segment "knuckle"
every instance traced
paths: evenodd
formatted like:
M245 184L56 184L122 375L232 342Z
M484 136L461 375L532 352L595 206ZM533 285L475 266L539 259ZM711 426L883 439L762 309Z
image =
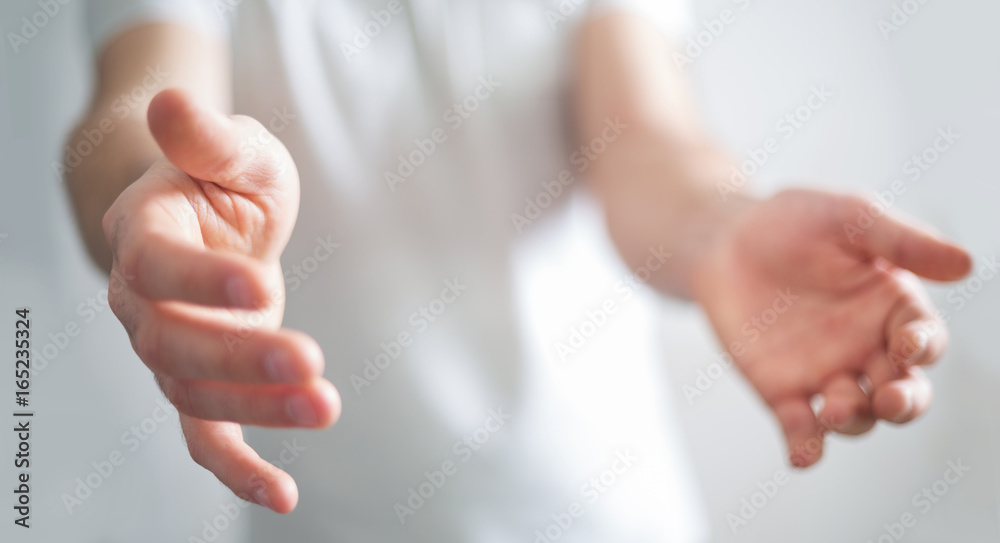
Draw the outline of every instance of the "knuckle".
M239 363L236 355L228 353L225 349L221 349L215 360L217 361L211 366L205 367L205 370L213 374L213 378L229 381L244 381L242 373L246 373L248 365Z
M128 292L119 292L114 289L109 289L108 294L108 303L110 308L115 316L123 326L128 334L131 340L133 340L137 321L138 305L133 297Z
M113 252L116 250L116 233L119 221L116 205L112 204L105 213L102 218L101 224L105 237L109 244Z
M867 210L872 201L867 197L855 194L841 194L836 201L839 205L835 206L836 210L835 213L842 222L853 223L857 218L857 214L861 211Z
M246 167L246 173L256 177L267 179L278 177L287 170L292 163L291 156L280 140L261 123L252 117L242 116L234 116L233 119L241 126L242 136L240 147L240 156Z
M290 162L288 155L270 143L269 143L264 146L254 148L253 153L253 162L248 168L248 172L261 179L274 179L280 176L288 169ZM272 135L271 140L276 142Z
M107 295L108 305L117 318L122 319L120 314L123 307L123 302L124 294L118 289L109 288Z
M187 385L180 381L164 375L158 374L156 379L162 392L169 402L176 407L178 411L186 415L198 417L193 411L190 396Z
M240 152L220 158L217 162L212 165L211 171L216 172L215 175L216 178L225 180L232 179L238 176L243 169L245 158L245 149L241 144Z
M192 440L189 439L187 445L188 451L191 458L195 463L207 469L207 457L204 446L202 445L201 441L196 439Z
M804 433L809 431L814 423L815 417L810 410L800 409L787 403L782 402L777 405L773 409L782 426L786 432L799 433Z
M163 370L161 362L160 350L161 332L162 327L155 324L147 318L142 322L137 324L133 333L135 350L140 359L144 361L151 369L158 370Z
M179 407L175 401L176 391L176 381L166 376L156 373L154 375L156 383L168 401L176 407Z
M118 252L117 257L119 274L125 278L133 278L132 284L136 289L141 291L141 275L139 271L143 257L143 250L142 245L125 244Z

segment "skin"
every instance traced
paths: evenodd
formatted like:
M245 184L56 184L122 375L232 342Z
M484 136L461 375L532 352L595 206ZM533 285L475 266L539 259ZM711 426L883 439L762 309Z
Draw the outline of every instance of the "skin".
M944 331L920 338L921 324L933 320L933 309L913 275L948 281L966 275L971 263L966 252L894 217L882 217L852 244L842 231L866 202L856 197L816 191L788 191L759 202L739 193L721 199L715 183L728 178L731 162L708 141L668 55L670 44L642 20L619 15L585 21L576 43L574 108L581 142L600 133L607 118L620 117L630 127L595 163L590 181L605 205L608 227L626 263L641 267L650 247L664 246L674 256L649 281L664 293L696 299L706 311L723 345L747 344L733 357L782 425L793 464L806 467L819 460L825 431L859 434L870 429L877 418L904 423L923 413L931 401L930 383L917 367L937 360L946 344ZM146 66L161 64L169 74L164 89L149 102L145 120L136 115L117 122L115 132L66 178L82 235L94 261L111 274L110 303L140 356L178 411L191 456L241 497L285 514L295 507L298 492L290 475L264 461L243 441L240 425L321 428L334 423L340 412L340 397L323 375L324 357L316 342L304 334L280 327L285 299L279 258L288 240L298 211L299 178L287 150L253 118L223 115L230 101L225 46L172 25L149 25L129 31L108 45L101 56L97 97L69 144L79 141L81 130L108 116L111 100L140 81ZM741 328L775 303L776 291L789 289L799 298L755 342L749 343ZM807 403L817 393L826 398L818 418ZM867 393L858 382L862 375L871 383Z
M820 459L826 431L855 435L871 430L877 418L900 424L912 420L929 408L933 387L918 366L934 363L944 351L948 335L915 275L938 281L958 280L969 272L972 260L964 250L890 214L882 217L852 241L843 226L856 224L858 211L869 209L869 202L855 196L808 190L790 190L759 202L742 193L722 193L717 184L730 178L732 163L712 145L699 125L683 79L670 57L671 46L655 29L632 17L619 14L586 23L577 45L576 112L585 141L601 132L606 119L618 116L630 127L595 164L591 179L604 204L609 231L624 259L635 269L643 264L650 248L663 245L672 253L671 262L649 280L664 292L695 299L706 311L718 337L776 417L786 437L790 462L804 468ZM799 298L753 342L743 330L776 302L778 291L790 291ZM821 394L824 408L814 415L809 399ZM730 349L738 341L742 349Z
M315 341L303 333L280 328L284 306L284 286L279 259L294 226L299 204L299 180L295 166L284 147L253 118L221 115L229 105L225 49L221 44L174 25L149 25L129 31L110 44L100 58L98 96L69 143L74 147L84 130L105 117L116 119L115 131L66 177L81 233L94 261L110 272L109 305L124 326L137 353L154 374L168 400L176 406L191 456L242 498L283 513L293 510L297 501L297 488L290 476L262 459L244 442L240 424L280 427L326 428L340 416L340 398L331 383L321 377L325 358ZM139 84L147 67L159 65L168 75L165 89L133 115L119 121L110 106L115 97ZM246 323L255 324L247 336Z

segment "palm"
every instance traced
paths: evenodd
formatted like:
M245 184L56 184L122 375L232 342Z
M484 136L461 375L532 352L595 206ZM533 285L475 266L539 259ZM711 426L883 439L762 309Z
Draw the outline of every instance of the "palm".
M332 424L339 414L339 397L332 385L322 377L324 355L314 340L303 333L280 328L284 303L284 285L279 259L295 224L299 197L298 175L286 149L254 120L244 117L227 118L197 105L182 91L168 90L156 95L148 112L150 130L165 156L121 194L105 216L104 226L114 257L112 274L125 280L109 291L109 303L125 327L138 355L154 374L168 399L176 406L192 457L244 498L285 513L293 508L298 497L291 477L265 461L243 442L240 424L320 428Z
M295 223L298 205L298 179L294 169L277 178L281 183L263 190L242 192L192 177L167 160L162 160L141 179L128 188L126 192L134 191L143 211L148 212L151 219L178 230L188 242L202 248L234 252L265 261L277 259L284 247ZM259 182L252 176L269 177L274 174L256 172L251 176L245 176L235 188L251 188Z
M733 226L731 233L711 254L698 277L698 294L724 346L767 404L773 408L788 433L790 425L798 427L800 436L789 436L794 462L806 465L818 458L819 450L813 455L793 448L807 444L809 437L821 438L825 426L849 433L859 433L871 428L873 408L858 381L862 377L870 383L869 393L893 380L912 376L913 370L900 366L890 352L902 346L906 355L917 356L918 322L932 319L930 309L912 275L865 250L867 239L849 242L843 227L857 201L818 192L794 191L782 193L744 213ZM811 397L821 393L828 402L817 422L808 406ZM882 411L900 411L898 399L889 394ZM858 237L884 235L874 230ZM897 418L896 414L875 414L884 418Z

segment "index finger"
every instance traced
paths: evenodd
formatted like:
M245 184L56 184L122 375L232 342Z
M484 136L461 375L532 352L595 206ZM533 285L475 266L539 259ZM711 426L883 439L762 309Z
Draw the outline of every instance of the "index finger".
M159 213L166 213L160 205L139 206L135 213L117 214L114 220L105 220L106 234L110 244L114 261L114 267L125 280L129 288L138 295L151 300L175 300L209 306L254 309L265 305L274 294L283 294L282 285L269 285L267 266L279 266L279 263L266 264L244 255L233 252L207 249L172 227L177 224L171 217L150 217ZM168 227L154 226L165 223Z
M860 197L848 197L842 207L841 214L848 247L870 258L884 258L895 265L928 279L940 281L953 281L966 276L971 268L971 257L964 249L933 234L927 230L884 210L873 213L878 204Z

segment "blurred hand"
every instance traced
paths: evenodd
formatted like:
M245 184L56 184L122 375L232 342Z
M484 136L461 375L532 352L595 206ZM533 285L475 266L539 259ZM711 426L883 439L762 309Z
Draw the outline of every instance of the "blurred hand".
M292 511L297 501L297 487L289 475L260 458L243 440L240 423L272 427L327 427L340 415L340 399L332 384L321 377L325 360L317 343L305 334L280 328L284 306L284 284L279 259L295 224L299 202L299 178L288 151L255 120L240 116L229 118L195 104L187 94L175 89L161 91L151 102L148 113L149 128L165 156L120 195L103 219L104 231L114 256L111 282L122 281L109 291L109 304L126 329L137 354L152 371L167 398L177 407L191 457L241 497L280 512Z
M791 462L798 467L810 466L820 459L825 431L859 435L871 429L878 418L897 423L909 422L927 409L933 396L930 382L918 366L934 363L946 348L947 334L915 275L938 281L956 280L968 274L971 264L967 252L887 214L848 236L844 225L858 226L858 211L870 207L864 198L795 189L746 208L695 271L694 288L724 346L776 416L786 437ZM825 399L817 417L809 403L814 394Z

